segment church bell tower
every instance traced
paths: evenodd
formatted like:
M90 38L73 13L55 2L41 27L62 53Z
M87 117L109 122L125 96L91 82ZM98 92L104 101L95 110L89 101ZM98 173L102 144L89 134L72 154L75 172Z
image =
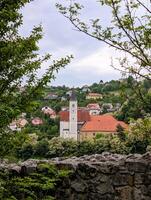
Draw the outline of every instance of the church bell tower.
M75 139L75 140L79 139L76 137L78 137L77 126L77 100L76 95L73 89L72 92L70 99L69 106L69 134L73 135L71 137Z

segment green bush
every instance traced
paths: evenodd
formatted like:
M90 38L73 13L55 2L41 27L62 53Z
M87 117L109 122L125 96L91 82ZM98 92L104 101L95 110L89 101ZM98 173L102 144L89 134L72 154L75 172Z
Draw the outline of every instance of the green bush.
M27 175L17 176L13 174L4 172L0 172L0 199L7 200L53 200L54 198L56 188L61 179L68 176L72 172L68 170L59 170L55 168L55 166L47 164L48 163L42 163L37 166L37 171L38 172Z

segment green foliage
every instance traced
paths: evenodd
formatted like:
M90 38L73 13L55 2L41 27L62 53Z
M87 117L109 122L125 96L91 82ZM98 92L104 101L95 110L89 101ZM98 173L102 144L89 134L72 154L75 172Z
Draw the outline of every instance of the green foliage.
M57 137L55 137L50 140L44 139L34 142L29 139L24 140L26 138L23 134L23 138L19 137L11 140L11 152L8 153L8 155L14 158L21 159L25 160L29 158L47 158L62 157L81 156L85 155L98 154L107 151L115 153L125 154L132 153L145 153L147 149L151 146L151 118L146 118L144 119L139 119L136 121L132 121L129 126L129 130L124 130L121 126L117 126L117 134L106 134L98 133L94 140L88 141L77 142L72 140L67 140ZM19 142L20 139L20 144Z
M24 160L28 159L32 157L34 153L34 150L33 145L26 143L28 144L24 144L20 150L18 151L16 156L19 158L23 159Z
M0 59L0 123L0 138L3 137L4 132L8 132L7 127L11 121L17 117L21 113L30 111L37 107L37 103L34 99L41 95L43 87L47 85L54 77L54 73L58 72L59 69L69 63L72 56L69 56L56 61L52 60L52 61L46 72L41 79L37 76L37 72L41 67L42 63L50 60L51 56L50 54L45 55L41 57L38 54L39 46L38 48L38 43L42 36L42 27L40 26L34 27L29 36L23 37L19 35L18 30L22 24L22 15L20 11L21 8L27 4L31 0L18 0L14 1L2 0L0 4L1 9L0 12L1 23L0 24L0 54L2 59ZM25 87L21 91L21 85L26 76L26 80ZM7 153L5 150L1 154ZM3 144L1 142L0 146Z
M144 120L140 119L136 121L134 121L130 127L129 134L128 132L127 144L130 148L131 153L142 153L146 152L146 150L147 146L151 144L151 118L145 118Z
M61 4L56 4L57 7L60 13L64 15L72 24L77 30L82 32L91 37L97 39L98 42L103 42L110 47L114 48L121 57L118 57L119 64L120 68L117 68L117 63L114 67L114 60L112 63L113 68L117 69L121 72L124 77L129 76L127 80L127 86L125 87L124 98L121 94L121 98L118 100L120 103L124 103L121 112L117 114L118 118L122 120L128 121L132 118L137 119L140 117L145 117L151 113L151 95L148 93L151 83L151 31L150 33L151 27L151 10L149 6L151 1L147 0L146 1L140 0L127 1L119 0L100 0L99 3L102 8L107 9L111 13L111 17L108 18L109 23L104 24L102 19L90 19L89 21L85 18L83 21L80 15L84 7L79 3L68 0L65 6ZM95 92L106 92L120 89L121 83L117 81L110 81L113 83L99 86L95 83L92 87ZM117 101L117 97L113 99L110 96L110 104L111 100L115 102ZM128 88L132 88L130 94L126 91L128 85ZM140 78L144 80L144 85L142 88L142 81L140 81ZM106 101L109 99L104 96ZM104 114L106 111L104 109Z
M119 137L120 141L125 141L126 137L124 130L124 128L119 124L117 127L117 131L116 129L117 133L118 137Z
M39 157L44 156L44 158L46 154L49 150L49 143L44 139L40 141L36 144L35 149L34 155L37 156L41 156Z
M51 165L46 163L42 163L37 166L37 171L38 172L27 175L17 176L13 174L9 173L0 172L0 199L9 200L37 200L37 199L42 200L51 200L55 199L53 196L58 182L63 178L68 176L72 172L68 170L59 170L53 165Z

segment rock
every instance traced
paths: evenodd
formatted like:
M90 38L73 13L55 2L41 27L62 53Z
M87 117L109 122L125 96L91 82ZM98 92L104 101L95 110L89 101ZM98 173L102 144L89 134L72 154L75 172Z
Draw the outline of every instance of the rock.
M55 195L56 199L63 200L128 200L151 200L151 152L147 152L146 154L142 155L137 154L125 155L112 154L108 152L104 152L103 154L86 155L81 157L62 158L58 158L47 160L40 160L30 159L24 162L16 164L10 163L0 159L0 172L6 171L10 172L16 176L28 175L34 172L42 173L41 172L38 167L41 163L46 163L51 165L55 165L59 169L67 169L72 171L72 174L70 176L62 178L58 183L56 187Z
M84 193L86 190L86 184L80 181L76 181L78 180L75 181L71 183L71 188L75 190L77 192Z

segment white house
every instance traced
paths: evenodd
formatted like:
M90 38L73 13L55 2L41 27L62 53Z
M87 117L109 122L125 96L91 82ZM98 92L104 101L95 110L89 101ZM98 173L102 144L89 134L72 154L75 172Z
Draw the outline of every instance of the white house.
M101 109L98 103L91 103L87 105L87 107L89 111L90 115L99 115L101 110Z

